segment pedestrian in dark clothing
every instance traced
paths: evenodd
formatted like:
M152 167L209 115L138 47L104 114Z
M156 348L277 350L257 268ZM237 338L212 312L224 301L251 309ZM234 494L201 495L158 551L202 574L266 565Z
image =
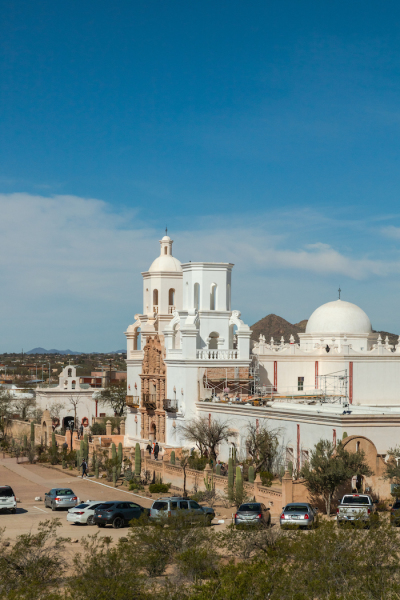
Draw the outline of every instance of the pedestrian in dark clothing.
M84 428L82 424L81 425L79 429L80 437L82 437L83 436Z
M87 477L87 470L88 466L86 461L87 460L83 459L81 464L80 466L82 469L82 478Z
M154 449L154 454L155 460L158 460L158 456L160 449L158 443L156 442Z
M146 449L149 453L149 457L151 458L152 447L150 443L149 442L146 448Z

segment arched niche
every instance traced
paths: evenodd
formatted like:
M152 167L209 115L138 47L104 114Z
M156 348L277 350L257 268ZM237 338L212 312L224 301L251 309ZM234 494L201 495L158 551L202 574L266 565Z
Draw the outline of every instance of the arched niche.
M169 312L171 315L174 309L175 311L175 290L174 288L170 288L168 294L168 298Z

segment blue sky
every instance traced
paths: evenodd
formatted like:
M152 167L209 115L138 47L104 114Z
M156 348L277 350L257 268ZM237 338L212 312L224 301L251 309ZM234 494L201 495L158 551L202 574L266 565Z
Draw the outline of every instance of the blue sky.
M166 224L175 242L174 253L180 260L223 260L234 262L233 302L250 324L272 311L294 322L307 318L318 305L335 298L340 284L345 299L357 303L369 314L374 327L400 333L400 317L397 309L400 290L400 176L399 161L400 139L400 6L394 2L242 2L127 1L11 2L1 2L0 39L0 232L0 351L16 351L37 346L104 351L125 347L123 332L141 308L141 270L146 270L158 252L158 243Z

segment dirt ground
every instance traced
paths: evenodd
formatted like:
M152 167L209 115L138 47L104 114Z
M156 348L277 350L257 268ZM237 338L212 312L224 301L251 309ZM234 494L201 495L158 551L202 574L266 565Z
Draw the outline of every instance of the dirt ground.
M116 530L111 527L100 529L96 526L78 525L66 522L67 510L54 511L44 507L44 493L57 486L70 487L81 501L89 500L131 500L146 508L150 508L154 499L135 494L119 487L115 488L107 483L96 481L92 478L82 480L67 471L59 469L52 469L39 464L32 465L26 462L17 464L15 458L2 458L0 462L0 485L10 485L19 501L17 507L17 514L11 514L0 511L0 528L5 528L5 536L12 541L19 535L30 531L35 532L40 522L49 519L60 519L62 526L59 531L60 535L80 540L82 537L99 532L100 537L109 536L114 540L127 535L127 528ZM231 521L231 516L234 509L215 506L216 516L213 526L219 529L224 529ZM78 551L80 542L70 545L71 550ZM42 501L35 501L35 497L41 496ZM218 524L218 520L224 520L224 524Z

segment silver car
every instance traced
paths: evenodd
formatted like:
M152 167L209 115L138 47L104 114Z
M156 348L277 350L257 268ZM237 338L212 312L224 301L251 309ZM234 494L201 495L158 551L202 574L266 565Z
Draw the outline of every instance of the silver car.
M71 489L67 488L53 488L49 492L45 494L44 506L52 509L53 512L60 508L71 508L76 506L78 498Z
M288 503L283 509L283 511L280 516L280 526L283 527L291 525L296 525L302 528L310 528L317 523L317 515L318 509L313 507L308 503Z
M187 498L179 497L165 497L153 502L150 512L150 519L155 520L167 516L187 515L191 521L194 516L194 519L207 525L211 525L212 520L215 518L215 513L212 507L202 507L196 502Z
M266 507L263 503L253 502L249 502L241 505L235 515L234 519L235 525L271 525L271 518L270 509Z

